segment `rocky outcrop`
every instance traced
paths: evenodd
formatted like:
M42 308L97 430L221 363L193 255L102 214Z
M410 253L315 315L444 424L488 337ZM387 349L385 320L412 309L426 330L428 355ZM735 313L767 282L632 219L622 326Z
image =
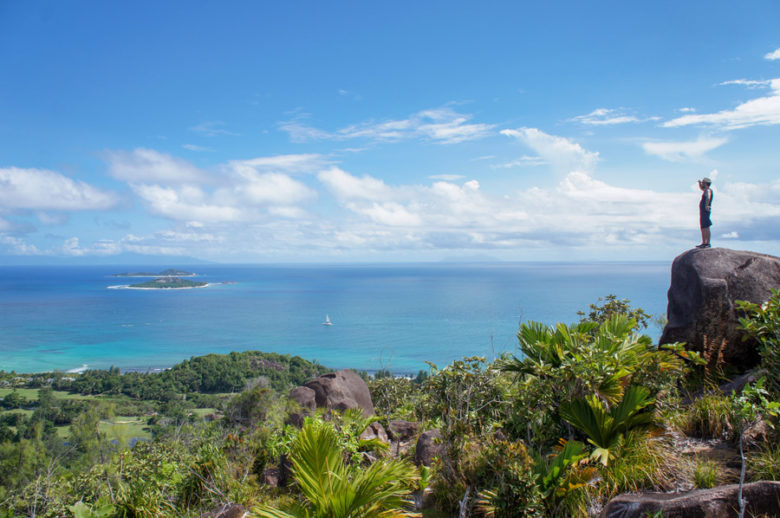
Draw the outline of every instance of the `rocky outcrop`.
M316 409L315 391L310 388L300 386L291 390L289 395L290 401L296 403L291 407L286 423L299 427L303 426L305 417L313 415Z
M689 348L705 355L711 363L719 360L745 370L758 362L757 344L753 340L743 341L743 336L738 327L738 314L735 302L739 299L761 304L770 297L772 288L780 289L780 258L762 254L718 248L690 250L676 257L672 265L671 284L668 292L667 323L659 343L686 342Z
M358 374L350 370L341 370L336 372L325 374L305 384L305 386L314 391L316 407L342 411L353 408L362 408L364 415L369 416L374 415L374 409L367 384Z
M433 459L441 454L443 446L439 441L441 434L439 429L433 429L422 433L418 439L415 451L415 464L420 465L429 466L433 463Z
M730 518L738 516L739 505L737 500L739 485L733 484L704 490L698 490L683 494L634 494L620 495L609 502L600 515L603 518L642 518L649 516L661 515L665 518ZM780 516L780 482L764 481L744 485L743 494L746 503L746 516Z
M358 440L371 440L376 439L381 441L385 443L389 443L388 435L385 430L381 423L377 422L372 422L360 435Z
M211 512L201 515L201 518L244 518L250 515L243 506L239 504L227 504Z
M368 386L363 379L352 370L341 370L336 372L325 374L308 382L305 386L300 386L291 390L289 394L290 401L295 402L289 413L286 422L299 427L303 425L305 417L313 415L317 408L341 411L354 408L361 408L365 416L374 415L374 410Z

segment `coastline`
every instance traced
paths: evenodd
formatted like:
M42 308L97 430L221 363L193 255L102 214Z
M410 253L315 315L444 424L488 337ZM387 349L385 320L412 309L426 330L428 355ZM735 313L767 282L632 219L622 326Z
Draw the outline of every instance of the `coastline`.
M207 283L201 286L194 286L172 287L155 288L141 287L134 287L130 285L115 285L109 286L105 289L113 289L117 290L121 289L130 290L147 290L154 291L177 290L184 290L191 289L204 288L215 285L212 283Z

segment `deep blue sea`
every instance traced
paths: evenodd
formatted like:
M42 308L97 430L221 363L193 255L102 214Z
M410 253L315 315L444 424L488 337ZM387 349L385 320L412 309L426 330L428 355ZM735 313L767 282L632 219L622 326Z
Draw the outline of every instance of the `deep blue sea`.
M598 297L613 293L654 315L665 314L670 272L668 263L623 263L563 264L538 263L442 264L402 265L335 265L271 266L199 265L185 268L198 274L194 279L215 283L205 288L181 290L129 290L108 287L146 280L114 278L112 274L133 271L160 271L162 267L123 266L0 266L0 370L23 372L75 369L85 364L92 368L152 369L166 367L192 356L248 350L260 350L301 356L334 368L350 367L370 371L386 367L395 372L415 372L431 361L441 366L464 356L480 355L492 358L502 351L514 351L519 321L536 320L548 323L578 321L577 310L586 310ZM648 333L656 340L661 329L651 328ZM321 325L328 314L333 326Z

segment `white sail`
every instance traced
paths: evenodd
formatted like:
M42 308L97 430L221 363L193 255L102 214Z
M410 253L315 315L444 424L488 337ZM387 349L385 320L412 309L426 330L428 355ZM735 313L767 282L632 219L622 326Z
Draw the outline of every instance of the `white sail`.
M326 316L325 320L322 324L322 325L329 326L333 325L330 319L328 314L326 314Z

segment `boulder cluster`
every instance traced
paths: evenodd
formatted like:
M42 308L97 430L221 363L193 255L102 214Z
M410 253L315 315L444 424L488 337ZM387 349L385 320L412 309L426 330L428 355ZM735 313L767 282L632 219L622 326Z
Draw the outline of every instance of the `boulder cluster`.
M290 414L289 421L297 426L301 426L305 417L313 414L318 409L343 411L349 409L362 409L364 415L368 417L375 414L368 386L362 378L352 370L342 370L325 374L291 390L290 399L299 405L299 411ZM392 453L397 456L406 453L414 444L415 448L415 460L417 464L429 466L442 447L435 439L441 436L438 429L421 432L419 423L401 420L390 420L386 428L375 420L360 436L361 440L377 439L388 444Z

